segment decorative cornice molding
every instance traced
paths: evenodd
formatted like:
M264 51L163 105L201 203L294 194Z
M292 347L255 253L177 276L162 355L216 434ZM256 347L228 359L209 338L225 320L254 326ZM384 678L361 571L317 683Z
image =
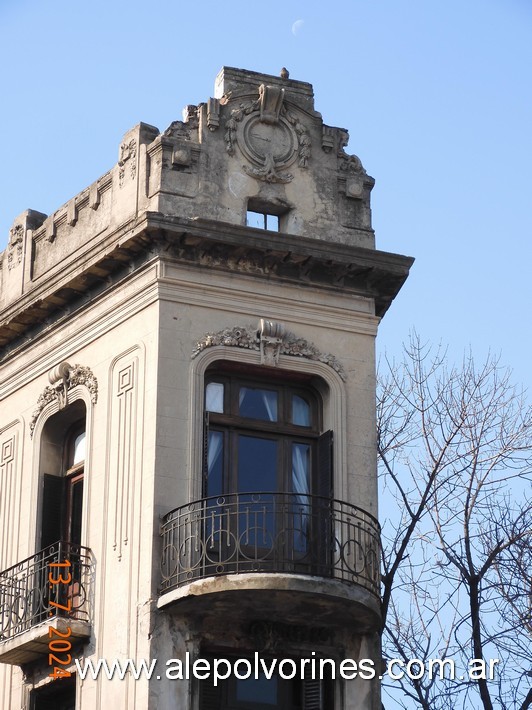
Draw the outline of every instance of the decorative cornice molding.
M44 389L37 402L37 407L33 412L29 427L30 429L30 436L32 437L38 418L45 407L49 404L54 401L58 403L59 409L63 409L67 405L68 399L68 391L78 385L83 385L88 389L92 404L96 404L98 397L98 381L89 367L78 364L70 366L68 362L62 362L51 370L48 376L51 384Z
M146 212L138 222L131 220L106 235L96 253L87 258L83 267L83 281L79 277L79 263L67 261L62 271L53 271L49 278L39 278L31 289L3 310L0 332L0 361L10 357L14 351L25 347L51 324L69 317L88 302L109 289L159 254L163 258L171 258L182 263L229 272L236 272L320 288L329 288L375 300L375 316L382 317L405 281L414 260L409 257L339 242L332 242L287 233L280 236L249 227L200 218L183 218L155 212ZM354 232L364 240L373 239L373 231L358 227Z
M288 331L284 331L282 325L262 318L257 329L251 326L227 328L215 333L207 333L195 345L191 357L193 359L206 348L220 345L261 351L261 364L275 366L278 362L279 354L305 358L309 360L322 362L332 368L345 381L346 375L342 365L332 354L323 353L312 343ZM274 352L269 352L269 348L275 348Z

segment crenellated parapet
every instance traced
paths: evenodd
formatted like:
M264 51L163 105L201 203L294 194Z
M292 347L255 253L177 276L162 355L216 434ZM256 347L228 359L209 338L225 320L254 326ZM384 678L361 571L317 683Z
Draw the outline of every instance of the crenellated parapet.
M279 77L225 67L216 79L214 96L197 105L185 106L182 119L174 121L164 132L142 122L127 132L118 147L117 162L108 172L48 216L29 209L13 222L6 251L0 257L0 325L7 327L5 342L19 336L30 323L46 323L53 307L62 307L99 280L103 280L140 250L146 252L146 237L131 241L148 219L166 219L192 222L199 217L237 231L246 228L248 212L274 216L284 237L269 235L280 246L290 236L328 245L374 251L375 245L371 226L370 193L374 183L357 156L346 153L348 132L325 124L315 108L312 85L290 79L286 71ZM307 270L320 266L313 258L309 263L307 255L295 256L290 249L290 264L295 258ZM15 315L28 307L33 314L22 319ZM240 266L245 257L237 254L237 262ZM248 229L250 237L262 230ZM161 235L151 237L159 244Z

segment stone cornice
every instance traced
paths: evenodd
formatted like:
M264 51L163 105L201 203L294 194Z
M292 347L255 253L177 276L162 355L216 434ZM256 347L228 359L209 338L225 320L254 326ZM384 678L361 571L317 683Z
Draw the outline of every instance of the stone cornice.
M31 337L34 331L54 320L57 314L64 315L74 301L78 306L85 300L89 301L158 253L196 267L243 273L249 276L286 281L302 286L340 290L375 299L376 316L382 316L406 279L413 259L399 255L333 242L308 238L296 235L258 230L211 220L169 217L160 213L146 212L114 233L108 235L81 260L71 263L48 279L39 280L18 302L5 310L0 318L0 348L18 339Z
M382 317L397 294L407 277L413 258L386 252L325 240L318 240L297 235L252 229L248 227L204 219L185 220L153 213L146 213L146 227L148 232L158 228L160 238L166 242L166 253L178 259L201 266L284 280L304 286L326 287L375 299L376 316Z

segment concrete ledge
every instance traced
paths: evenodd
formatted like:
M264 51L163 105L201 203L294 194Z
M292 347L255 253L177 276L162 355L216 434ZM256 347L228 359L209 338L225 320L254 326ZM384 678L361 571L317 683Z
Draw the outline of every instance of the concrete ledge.
M89 622L59 617L55 617L47 621L45 621L6 641L0 641L0 663L15 665L25 664L46 656L49 652L48 645L50 641L49 630L52 627L64 635L70 627L71 633L68 639L73 645L77 642L90 638L91 634L91 626Z
M371 631L377 629L380 621L380 600L372 593L360 586L322 577L276 573L244 573L200 579L166 593L159 598L157 605L159 609L173 608L173 613L194 616L234 615L239 617L283 619L289 623L293 618L300 622L315 623L318 619L320 624L343 627L347 623L355 623L360 630Z

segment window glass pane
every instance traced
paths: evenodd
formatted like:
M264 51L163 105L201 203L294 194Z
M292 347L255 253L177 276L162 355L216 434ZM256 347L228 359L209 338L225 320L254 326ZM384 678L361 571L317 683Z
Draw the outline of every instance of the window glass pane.
M259 229L265 229L265 215L262 213L258 213L253 211L247 210L246 222L247 226Z
M257 554L257 550L273 549L276 536L276 528L272 497L266 494L245 496L242 493L251 493L261 491L277 491L277 477L278 445L277 441L242 435L238 436L238 479L239 505L238 528L237 537L243 548L254 549L250 557Z
M275 675L269 680L261 673L258 679L253 676L247 679L237 679L236 684L236 698L237 702L253 702L260 703L261 707L264 705L278 706L277 698L278 692L278 679Z
M239 412L240 416L274 422L278 419L277 408L277 391L247 387L240 387L239 392Z
M208 444L207 469L207 478L206 493L207 497L220 495L223 491L223 433L219 431L213 431L209 431Z
M279 231L279 217L280 216L276 215L267 214L266 217L266 229L272 231Z
M83 462L85 459L85 445L86 441L85 432L81 432L76 438L74 442L73 454L73 458L72 465L74 465Z
M292 423L301 426L311 426L311 411L309 403L302 397L297 395L293 395L292 400Z
M274 440L243 435L239 435L238 440L238 492L277 491L277 452L278 442Z
M222 383L212 382L207 384L206 391L206 410L210 412L223 413L224 409L224 384Z

